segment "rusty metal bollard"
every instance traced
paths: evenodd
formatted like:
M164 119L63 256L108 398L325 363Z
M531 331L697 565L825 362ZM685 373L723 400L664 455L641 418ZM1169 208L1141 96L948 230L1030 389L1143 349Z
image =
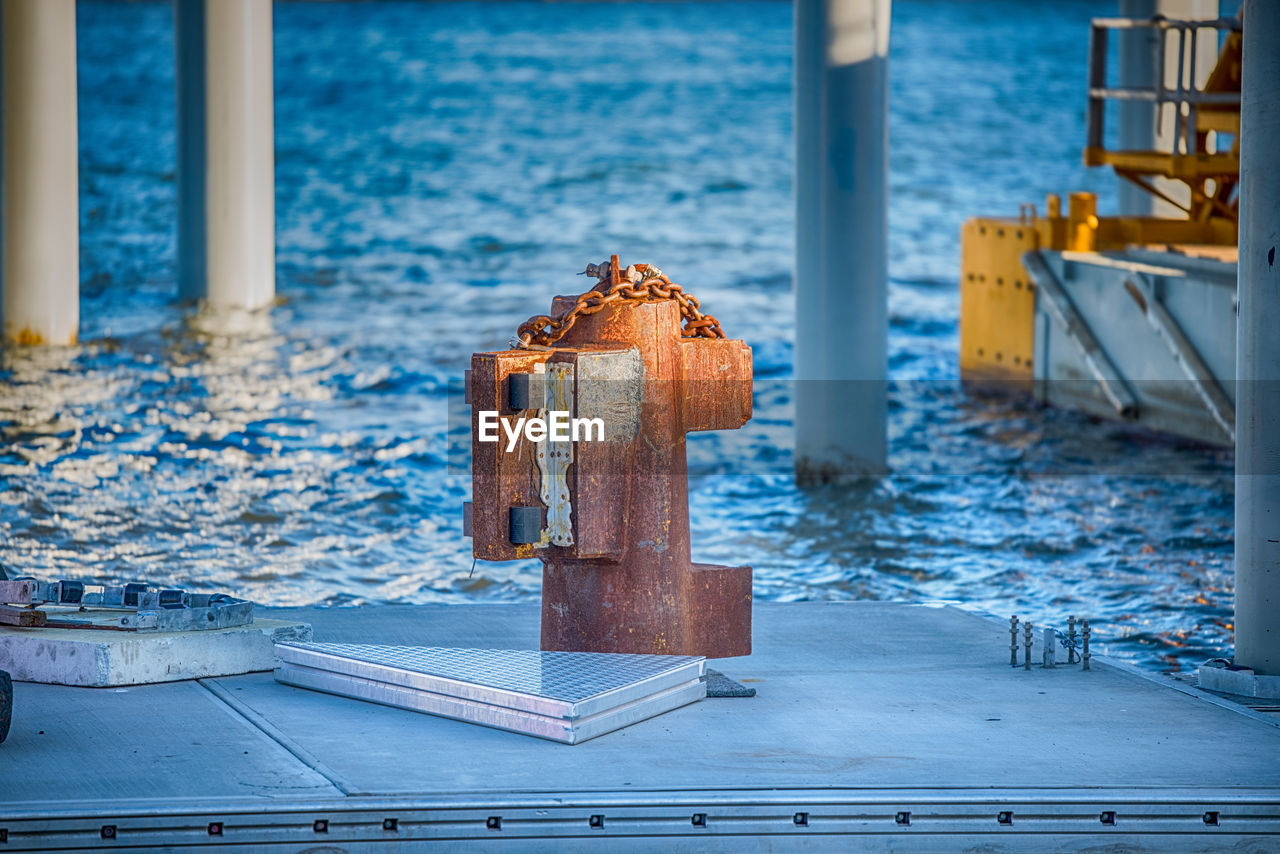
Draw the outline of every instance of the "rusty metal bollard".
M743 341L723 338L715 319L697 312L698 303L654 269L639 264L623 273L615 255L596 288L580 297L555 297L550 316L532 318L515 349L472 355L467 395L472 408L473 501L467 513L475 558L493 561L540 558L543 564L541 647L545 650L735 656L751 652L752 569L691 563L686 450L687 432L738 428L751 418L752 351ZM569 441L554 441L538 428L517 433L513 425L536 414L553 427L557 411ZM557 329L553 344L532 349L526 329L536 321Z

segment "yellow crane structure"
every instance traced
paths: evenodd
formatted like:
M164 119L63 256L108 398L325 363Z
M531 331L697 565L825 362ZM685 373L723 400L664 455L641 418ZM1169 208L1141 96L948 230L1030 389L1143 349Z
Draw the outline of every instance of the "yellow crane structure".
M1017 391L1031 391L1037 375L1037 282L1024 260L1028 252L1104 253L1138 247L1216 259L1234 264L1237 243L1242 23L1238 17L1203 21L1178 21L1158 16L1151 19L1106 18L1092 20L1089 57L1086 166L1110 166L1119 177L1137 185L1180 210L1180 218L1148 216L1098 216L1096 195L1076 192L1067 197L1065 211L1060 196L1049 194L1043 214L1033 205L1023 205L1018 218L974 217L962 228L960 366L962 381ZM1162 74L1153 87L1134 87L1108 83L1108 35L1141 28L1154 30L1155 60L1177 54L1177 76L1171 84ZM1105 120L1108 102L1149 101L1156 109L1172 113L1174 125L1173 151L1108 149ZM1217 61L1206 77L1195 65L1202 39L1220 40ZM1186 185L1190 202L1177 201L1153 180L1160 177ZM1126 418L1135 414L1117 406Z

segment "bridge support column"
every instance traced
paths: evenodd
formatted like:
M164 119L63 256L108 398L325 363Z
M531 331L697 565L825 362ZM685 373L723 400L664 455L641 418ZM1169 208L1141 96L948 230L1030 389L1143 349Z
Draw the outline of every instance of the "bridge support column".
M272 0L178 0L175 7L178 135L178 290L184 299L201 300L213 306L253 309L269 305L274 298L275 274Z
M4 340L10 343L68 345L76 343L79 323L78 144L77 125L76 0L0 0L0 19L3 141L0 214L0 281L3 293L0 305Z
M795 0L796 265L795 278L796 473L798 482L809 483L887 471L887 91L890 0Z

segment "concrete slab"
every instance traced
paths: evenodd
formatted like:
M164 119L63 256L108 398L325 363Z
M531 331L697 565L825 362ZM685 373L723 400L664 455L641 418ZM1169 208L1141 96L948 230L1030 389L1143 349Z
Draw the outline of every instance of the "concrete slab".
M1252 698L1280 699L1280 676L1269 675L1261 675L1248 668L1228 669L1223 666L1204 665L1197 669L1198 686L1207 690Z
M249 625L218 630L182 632L128 632L80 629L0 627L0 670L8 671L14 680L80 687L106 687L136 685L247 673L272 669L274 665L273 647L276 642L311 639L310 625L295 621L257 618Z

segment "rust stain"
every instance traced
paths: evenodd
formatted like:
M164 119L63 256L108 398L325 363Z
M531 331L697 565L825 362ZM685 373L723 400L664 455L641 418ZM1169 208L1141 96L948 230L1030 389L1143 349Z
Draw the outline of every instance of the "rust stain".
M12 326L6 329L5 337L8 343L19 346L28 347L41 346L52 343L46 340L43 334L29 327L24 327L15 334L11 331ZM75 346L78 341L78 333L73 331L68 338L65 346Z
M38 346L45 343L43 336L39 333L33 330L28 327L24 327L13 340L20 346Z

